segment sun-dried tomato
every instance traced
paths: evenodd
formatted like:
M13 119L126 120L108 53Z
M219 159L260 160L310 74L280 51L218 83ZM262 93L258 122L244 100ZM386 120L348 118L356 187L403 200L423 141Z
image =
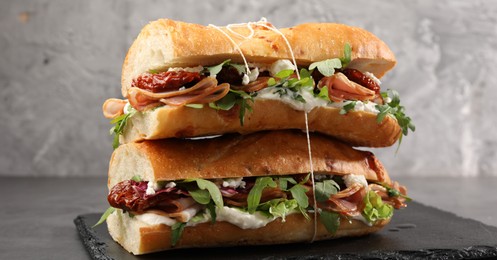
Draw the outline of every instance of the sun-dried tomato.
M133 80L132 86L148 90L154 93L177 90L184 86L188 86L201 80L204 77L197 72L177 71L168 71L154 74L146 73Z
M131 180L126 180L115 185L111 190L108 196L108 202L113 207L122 209L126 211L130 211L140 213L148 209L160 209L169 212L172 207L170 202L179 198L182 192L175 188L171 189L164 189L152 195L146 195L147 185L146 181L138 182Z
M372 79L364 74L358 70L349 68L345 68L340 71L350 80L354 82L371 90L375 91L376 94L379 94L380 90L380 86Z

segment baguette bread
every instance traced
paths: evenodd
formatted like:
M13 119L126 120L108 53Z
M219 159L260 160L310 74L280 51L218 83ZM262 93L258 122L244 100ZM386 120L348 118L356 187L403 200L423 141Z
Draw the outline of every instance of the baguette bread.
M310 242L313 236L314 228L314 215L309 213L310 221L300 214L287 215L285 223L277 219L258 229L242 229L227 222L204 223L191 227L185 227L181 238L175 246L171 247L171 227L163 224L155 225L149 225L135 218L131 218L121 210L117 210L107 218L108 230L113 239L123 246L128 251L136 255L172 249L198 247L216 247L225 246L258 245L280 244L300 242ZM354 220L347 220L342 218L338 231L332 234L326 230L322 223L318 221L317 228L316 241L344 237L361 236L376 232L389 223L390 219L378 221L374 225L369 226L360 221Z
M146 25L130 48L123 65L122 76L122 94L129 101L112 99L103 106L104 114L113 119L114 145L121 144L112 154L108 173L109 203L115 210L106 212L108 229L112 238L134 255L178 248L278 244L330 239L347 236L360 236L378 231L390 221L393 208L402 208L405 198L387 194L388 185L405 195L405 188L391 181L384 167L372 153L355 149L351 146L385 147L391 145L401 137L401 128L394 116L386 116L378 123L378 104L384 104L378 80L396 64L395 57L386 44L365 30L340 24L304 24L278 31L264 22L223 27L205 26L162 19ZM281 76L294 58L298 67L307 67L315 61L335 69L343 66L328 64L334 62L349 64L335 73L311 70L287 76ZM242 73L237 68L246 61L254 68ZM225 78L233 75L243 77L240 83ZM232 64L220 63L230 58ZM279 92L271 92L280 87Z
M377 77L381 77L395 65L396 61L392 52L385 43L366 30L341 24L325 23L309 23L279 30L285 37L267 27L268 23L256 23L245 26L220 27L199 25L165 19L160 19L145 26L129 49L122 68L122 95L137 103L140 98L128 94L134 79L151 71L165 71L169 68L205 66L216 65L228 59L235 63L244 64L243 58L261 68L267 68L276 61L284 59L290 60L294 57L297 64L306 67L313 62L344 57L344 46L348 43L351 47L351 59L346 68L372 73ZM276 98L255 97L253 103L249 102L252 111L247 110L244 116L239 113L241 107L237 105L227 111L212 109L206 103L202 109L162 104L152 109L148 108L130 117L120 137L120 142L124 143L178 137L191 137L231 133L250 133L265 130L290 129L306 130L304 111L298 110L294 106ZM339 114L342 108L329 105L318 105L306 109L309 113L309 130L326 134L343 140L354 146L375 147L385 147L393 145L400 137L402 131L396 119L388 116L381 123L377 123L377 113L362 111L350 110L347 115ZM244 124L239 123L243 116ZM306 100L310 104L315 101Z
M125 144L116 149L112 156L109 169L109 189L121 181L130 179L138 173L144 181L156 181L175 180L189 178L201 178L205 179L281 175L306 174L310 172L306 133L298 131L281 130L254 133L250 135L227 135L215 138L194 140L178 139L169 139ZM377 158L370 152L353 149L348 145L323 135L311 133L310 138L314 173L341 175L351 174L362 175L368 180L391 183L387 172Z
M228 59L239 63L243 63L242 57L231 41L222 33L214 27L188 23L166 19L161 19L150 23L144 27L130 48L125 59L122 69L122 95L127 98L127 92L134 78L150 70L164 70L170 67L191 67L200 65L207 66L218 64ZM280 29L292 48L297 64L307 66L313 62L343 57L344 44L349 43L352 48L352 60L348 67L373 73L376 77L381 78L384 74L395 66L396 62L394 55L385 43L371 33L363 29L342 24L326 23L308 23L289 28ZM222 28L240 48L248 62L268 64L280 59L291 59L292 55L283 37L277 33L261 26L253 26L254 32L253 37L245 39ZM242 35L247 36L251 33L247 27L232 27L233 31Z
M243 127L240 123L238 109L234 108L228 111L215 110L205 106L201 109L186 107L164 106L137 114L130 118L120 138L121 143L127 143L145 140L150 140L176 137L190 137L223 134L228 133L240 133L245 134L265 130L290 129L306 129L304 112L296 110L281 101L265 99L256 99L252 106L252 112L247 112ZM330 107L316 107L308 113L308 123L309 131L323 133L340 139L354 146L373 147L387 147L395 143L401 135L401 130L395 118L387 116L380 124L376 120L377 114L363 111L350 111L345 115L340 114L340 108Z

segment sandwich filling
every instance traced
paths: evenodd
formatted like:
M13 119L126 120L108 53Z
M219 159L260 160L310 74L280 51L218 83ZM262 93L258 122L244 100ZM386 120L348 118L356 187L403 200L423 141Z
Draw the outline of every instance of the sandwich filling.
M148 225L164 224L172 227L173 245L180 238L183 228L207 222L225 221L244 229L260 228L277 219L284 222L287 215L301 214L310 220L309 213L318 213L320 222L332 233L338 231L340 219L359 220L368 225L373 225L377 221L391 218L394 209L405 207L406 198L406 188L395 182L391 185L383 183L368 182L362 175L351 174L342 176L315 174L314 189L309 174L305 175L271 176L222 179L191 179L159 182L143 181L137 175L131 180L123 181L113 186L107 198L111 207L106 216L116 209ZM106 219L105 213L100 222Z
M371 73L347 67L350 61L351 51L350 46L346 44L343 58L335 58L312 63L309 67L296 66L289 60L278 60L271 64L237 64L227 60L217 65L208 67L201 66L181 68L168 68L157 70L151 70L134 79L128 91L128 100L110 99L106 101L103 108L105 117L112 118L116 126L110 131L115 134L118 142L118 135L122 133L116 130L122 129L131 115L125 115L131 112L136 113L144 113L158 107L164 106L179 107L183 106L193 109L200 109L204 107L217 110L238 112L241 126L243 126L245 117L251 110L251 105L258 100L269 99L284 102L296 110L308 112L317 107L332 107L340 109L340 114L344 115L352 111L363 111L376 114L380 124L387 115L396 119L402 129L403 135L407 135L408 130L414 131L415 127L408 116L404 112L404 107L400 105L399 94L392 90L381 92L381 82ZM127 103L130 109L124 109Z

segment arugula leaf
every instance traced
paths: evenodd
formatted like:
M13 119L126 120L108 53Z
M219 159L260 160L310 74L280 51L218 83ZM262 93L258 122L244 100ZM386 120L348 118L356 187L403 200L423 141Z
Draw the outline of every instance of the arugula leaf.
M130 118L136 114L137 110L135 110L132 106L128 106L128 113L119 116L110 121L111 124L115 124L110 130L110 135L114 134L113 144L113 148L116 149L119 145L119 136L123 134L124 129L129 119Z
M209 72L209 76L213 77L217 75L222 69L222 67L230 63L230 61L232 60L228 59L219 64L214 66L206 67L204 68Z
M241 64L237 64L229 63L229 65L233 67L238 71L239 75L241 75L245 73L245 74L247 73L245 65Z
M156 74L160 73L160 71L155 69L151 69L147 72L151 74Z
M211 198L217 207L222 208L223 206L223 201L221 193L218 187L213 182L203 179L194 179L201 190L207 190L210 195Z
M306 175L304 179L300 182L300 184L304 184L308 182L310 178L311 174L310 173Z
M227 92L229 93L219 100L218 101L209 103L209 107L210 107L217 110L230 110L235 105L237 100L237 96L236 94L232 92Z
M342 64L339 58L334 58L333 59L329 59L312 63L309 67L309 70L313 70L313 69L317 68L320 73L325 76L332 76L335 72L335 68L342 68Z
M315 183L315 192L316 200L320 202L327 201L330 197L331 195L335 194L339 191L340 187L339 186L335 181L331 180L323 180L325 181Z
M371 224L381 219L386 219L390 218L393 214L393 208L391 205L384 203L379 195L374 191L370 190L365 196L364 201L365 207L362 214Z
M291 192L292 196L297 202L299 207L306 209L309 205L309 200L307 195L306 194L307 190L304 186L300 184L297 184L288 190Z
M181 222L176 222L171 228L171 245L174 246L175 246L180 239L187 223Z
M142 179L139 175L135 175L130 179L137 182L141 182L142 180Z
M279 177L278 180L279 184L279 188L283 190L287 190L287 183L289 182L293 184L297 184L297 182L291 177Z
M277 78L287 78L293 74L294 72L294 70L292 69L285 69L287 70L282 70L278 72L275 76Z
M349 43L346 43L344 47L344 56L341 60L342 64L342 68L343 66L344 68L348 66L351 60L351 51L352 51L351 47Z
M196 189L197 190L192 190L188 191L191 196L194 200L200 204L204 205L208 204L211 200L211 196L208 190Z
M394 117L397 121L402 130L402 134L405 136L407 136L410 129L413 133L415 130L415 126L412 122L411 118L405 114L405 108L400 105L400 98L398 92L390 89L386 92L381 93L382 97L386 98L388 97L392 99L389 103L382 105L376 105L376 107L379 111L377 118L377 123L381 123L387 115ZM399 146L402 139L402 135L399 140Z
M245 74L247 73L245 65L241 64L233 64L230 59L228 59L217 65L204 68L204 73L207 72L209 72L209 76L213 77L217 75L222 69L225 66L231 66L235 68L238 71L239 75Z
M391 112L392 108L387 104L388 105L377 105L376 107L379 111L378 115L377 116L377 123L381 123L387 115Z
M194 200L198 203L206 206L210 214L212 223L216 223L216 207L221 208L224 206L222 196L220 191L216 184L208 180L196 178L192 179L186 179L181 182L177 182L178 184L185 183L196 183L196 188L195 186L185 185L189 193Z
M303 207L299 207L297 208L300 212L305 218L305 219L309 221L310 219L310 218L306 210L307 209L301 208Z
M245 117L246 111L252 112L252 108L249 102L253 102L255 97L258 93L250 93L250 94L240 90L234 90L230 89L229 93L221 99L215 102L209 103L209 107L218 110L229 110L235 106L235 105L239 105L240 109L239 113L240 125L243 126Z
M325 87L322 87L317 95L314 95L317 97L327 101L331 102L330 98L329 97L328 87L324 86Z
M258 205L259 205L263 190L267 187L273 187L273 188L277 187L277 185L271 177L258 177L254 185L250 191L247 198L248 208L248 212L252 214L256 211Z
M275 91L272 93L279 94L281 98L283 96L288 95L295 100L306 104L306 101L301 94L300 90L307 91L313 93L314 86L314 82L311 76L311 73L305 69L302 69L300 73L301 78L288 78L293 74L294 70L283 70L278 73L275 77L279 79L277 82L275 78L270 78L268 81L268 86L273 87Z
M358 101L347 101L348 103L343 106L339 113L339 114L343 115L348 113L350 110L354 109L357 102Z
M112 214L116 209L112 207L109 207L102 215L98 222L91 227L94 228L99 225L106 221L106 220L110 214Z
M239 115L240 125L243 126L244 124L245 115L247 110L251 112L252 112L252 110L251 106L247 103L246 99L242 99L238 102L237 102L240 107Z
M336 233L340 225L340 216L338 213L334 212L325 211L321 211L320 214L320 220L327 230L329 232L333 234Z
M211 223L215 223L216 221L217 216L215 208L215 205L211 202L212 203L208 203L206 206L209 211L209 213L211 217Z

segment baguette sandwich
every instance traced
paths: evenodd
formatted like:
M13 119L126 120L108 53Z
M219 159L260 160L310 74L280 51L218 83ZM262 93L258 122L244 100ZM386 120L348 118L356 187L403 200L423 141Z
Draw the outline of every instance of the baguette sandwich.
M252 23L230 25L225 27L206 26L162 19L146 25L131 46L124 62L122 72L122 94L124 99L109 98L103 105L103 114L115 124L111 131L115 135L114 146L124 143L156 139L215 135L229 133L249 133L266 130L289 129L299 129L322 133L342 140L354 146L381 147L390 146L415 127L405 114L397 93L382 89L379 79L397 64L394 55L385 43L366 30L341 24L321 23L308 23L289 28L277 29L265 20Z
M312 158L308 157L307 135L300 130L280 130L260 132L246 135L230 134L219 137L190 140L184 139L168 139L125 144L114 151L110 164L108 184L109 190L108 201L111 206L99 222L106 220L111 237L133 254L141 254L177 248L275 244L306 242L349 236L359 236L377 231L389 222L395 209L405 207L406 189L391 179L382 165L372 153L354 149L348 145L322 134L310 133ZM313 171L308 173L312 159Z

